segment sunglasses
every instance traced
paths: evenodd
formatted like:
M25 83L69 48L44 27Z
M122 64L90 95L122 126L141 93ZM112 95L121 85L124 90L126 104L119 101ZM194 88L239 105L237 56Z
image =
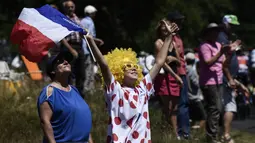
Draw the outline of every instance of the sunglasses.
M137 64L134 64L128 63L124 65L123 68L124 72L126 70L136 69L137 70L139 68Z
M60 58L62 59L58 59L56 62L56 66L57 65L64 63L64 61L68 61L63 58Z
M66 60L70 65L72 62L72 60L67 58L61 57L63 58L58 59L54 64L54 68L56 68L59 64L63 64Z

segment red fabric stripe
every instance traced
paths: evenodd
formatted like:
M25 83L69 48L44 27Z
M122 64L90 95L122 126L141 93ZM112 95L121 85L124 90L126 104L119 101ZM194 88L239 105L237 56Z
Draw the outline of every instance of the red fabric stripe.
M44 35L38 30L36 28L29 25L18 19L12 30L11 36L10 38L13 43L19 45L19 49L20 53L26 57L29 61L34 62L40 62L44 56L46 56L48 52L49 48L53 47L55 44L53 41Z

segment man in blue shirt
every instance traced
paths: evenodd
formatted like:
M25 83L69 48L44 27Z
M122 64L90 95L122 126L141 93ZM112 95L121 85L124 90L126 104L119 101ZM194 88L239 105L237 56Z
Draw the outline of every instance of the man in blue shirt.
M94 63L92 58L90 54L90 51L87 44L85 40L82 41L82 46L84 51L85 57L85 72L84 91L86 92L91 91L89 92L94 91L91 89L94 89ZM93 36L95 41L97 45L101 46L105 43L100 39L96 38L96 31L93 19L95 18L97 10L94 6L89 5L84 8L85 18L82 19L80 24L81 24L82 27L88 30L89 34Z
M228 55L231 56L231 62L229 65L228 72L229 70L230 75L232 75L233 79L229 80L225 74L223 78L224 90L223 98L224 104L224 117L222 117L224 121L223 127L224 125L224 131L222 139L226 142L228 143L232 143L233 141L230 135L230 131L231 123L233 119L234 112L237 112L237 108L235 99L236 93L233 88L234 86L235 88L236 83L234 80L238 72L238 62L236 52L233 52L232 55ZM235 41L230 41L232 40L236 40L236 36L232 33L231 28L232 26L236 25L240 25L236 16L234 15L225 15L223 18L223 25L224 29L223 31L219 33L217 41L223 45L224 46L226 46L230 44Z

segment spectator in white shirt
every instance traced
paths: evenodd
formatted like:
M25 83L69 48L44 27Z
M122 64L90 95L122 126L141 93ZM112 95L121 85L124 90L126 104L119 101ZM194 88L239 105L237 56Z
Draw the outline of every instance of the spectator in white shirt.
M94 86L95 77L94 68L94 63L92 58L90 54L90 49L89 51L88 46L85 40L83 40L82 45L85 55L85 74L84 91L86 92L91 91L89 92L93 92ZM105 43L100 39L96 38L96 31L93 19L95 18L97 10L94 6L89 5L84 8L85 17L81 20L81 26L86 29L89 33L89 34L93 36L94 40L98 46L101 46Z

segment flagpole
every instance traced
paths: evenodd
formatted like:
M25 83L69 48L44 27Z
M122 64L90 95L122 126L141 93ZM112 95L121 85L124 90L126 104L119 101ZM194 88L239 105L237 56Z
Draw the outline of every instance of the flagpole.
M88 48L92 57L94 62L96 62L96 60L92 51L89 43L85 35L83 35L86 42L88 46ZM87 34L89 34L88 32Z

